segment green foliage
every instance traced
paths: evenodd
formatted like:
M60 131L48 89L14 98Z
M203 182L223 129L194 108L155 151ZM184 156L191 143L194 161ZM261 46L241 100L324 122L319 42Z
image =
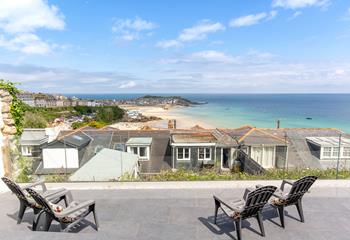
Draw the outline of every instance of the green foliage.
M26 112L24 117L24 121L23 124L24 128L46 128L48 123L44 117L42 115L33 113L31 112Z
M336 179L336 169L329 169L325 170L315 169L297 169L285 171L283 170L268 170L263 174L253 175L242 172L220 172L214 169L207 169L200 171L196 171L180 169L176 171L163 171L159 174L153 176L146 180L153 181L198 181L221 180L270 180L293 179L298 179L304 176L308 175L312 175L317 176L321 179ZM350 179L350 171L343 169L339 171L339 179Z
M96 128L102 128L106 126L107 125L108 125L107 123L98 121L85 121L83 122L76 122L72 124L72 128L75 129L77 129L83 127L88 126Z
M80 128L86 126L90 126L98 128L101 128L107 125L115 122L121 119L124 115L124 111L117 106L92 107L90 106L76 106L74 107L59 107L55 108L33 107L29 107L29 111L35 114L38 118L43 119L47 122L51 122L58 118L80 117L86 115L92 116L90 118L84 117L83 122L76 122L72 124L72 128L75 129ZM43 121L40 122L43 123Z
M32 170L32 162L29 158L19 155L17 160L16 163L16 167L18 170L18 172L15 178L17 182L24 183L32 181L32 176L31 178Z
M103 122L109 124L113 123L113 122L122 118L124 113L123 110L116 106L112 106L108 107L98 107L96 113L96 117L95 119L100 122Z
M45 176L45 181L48 182L67 182L68 178L69 177L63 174L53 174Z
M16 84L9 81L6 81L2 79L0 79L0 88L7 90L12 97L12 100L10 112L14 120L17 132L17 136L21 134L23 130L23 121L24 115L26 108L25 104L20 100L17 98L17 94L21 92L20 91L16 86Z

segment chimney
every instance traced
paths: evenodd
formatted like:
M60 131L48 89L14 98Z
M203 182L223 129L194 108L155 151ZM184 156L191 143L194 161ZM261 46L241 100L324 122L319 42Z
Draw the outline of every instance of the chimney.
M280 119L278 119L276 123L276 128L279 129L280 127Z

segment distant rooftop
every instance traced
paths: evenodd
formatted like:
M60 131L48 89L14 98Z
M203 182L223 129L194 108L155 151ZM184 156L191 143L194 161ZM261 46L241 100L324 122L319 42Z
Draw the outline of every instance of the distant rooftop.
M133 137L129 139L126 143L126 145L151 145L152 141L152 138L148 137Z
M311 142L320 146L331 147L335 147L339 146L339 137L307 137L306 139L310 142ZM344 146L350 146L350 139L348 138L341 138L341 145Z

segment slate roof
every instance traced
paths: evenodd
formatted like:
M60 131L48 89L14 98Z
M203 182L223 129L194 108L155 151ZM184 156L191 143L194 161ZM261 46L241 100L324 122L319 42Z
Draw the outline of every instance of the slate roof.
M129 139L126 143L126 145L144 145L148 146L151 145L152 141L152 138L148 137L133 137Z
M37 145L41 145L47 142L48 141L48 137L46 134L46 133L45 129L24 129L20 139L20 144L23 145L30 145L34 146Z
M221 138L219 142L222 144L225 144L224 134L230 137L235 140L233 142L236 146L238 142L243 144L251 146L256 145L285 145L287 141L283 138L270 132L263 129L257 128L250 126L245 126L235 129L217 129L217 131L221 132ZM232 142L229 138L227 139L226 137L226 141L229 140L228 145Z
M62 131L59 137L70 134L82 134L87 136L92 139L86 147L79 165L82 166L88 162L98 151L104 148L117 149L124 145L126 146L127 141L131 138L151 138L152 142L149 161L142 161L141 166L141 172L151 173L158 172L164 169L170 169L171 163L171 152L169 147L170 135L170 130L151 130L145 131L139 130L95 129L84 129L77 131Z
M217 140L213 135L211 132L191 132L187 133L178 133L172 134L172 143L184 143L182 144L191 143L189 144L196 143L215 143L218 141Z
M61 136L58 137L57 140L54 141L48 144L43 148L52 147L63 147L65 146L75 148L81 148L89 144L89 143L92 139L87 135L82 133L83 132L73 132L73 133Z

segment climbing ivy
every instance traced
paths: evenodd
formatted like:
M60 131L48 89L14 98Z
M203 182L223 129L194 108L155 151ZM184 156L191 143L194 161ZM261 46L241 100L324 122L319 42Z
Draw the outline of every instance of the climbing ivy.
M12 97L12 102L10 108L10 112L14 120L16 129L17 131L17 135L21 134L23 130L23 122L25 110L25 105L19 98L18 100L17 94L21 91L16 87L16 83L11 82L0 79L0 89L4 89L9 92L9 93Z

